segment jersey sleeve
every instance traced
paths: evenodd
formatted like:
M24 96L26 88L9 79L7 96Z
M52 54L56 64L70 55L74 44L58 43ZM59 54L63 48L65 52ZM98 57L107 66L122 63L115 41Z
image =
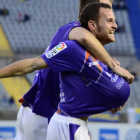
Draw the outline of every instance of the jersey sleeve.
M80 47L79 43L75 41L69 41L62 42L57 45L51 49L47 49L43 55L41 55L41 56L47 64L51 68L53 72L57 72L72 71L79 73L84 63L85 55L85 50L81 47Z
M69 23L60 27L58 31L57 31L55 35L51 41L50 45L48 46L52 47L56 45L60 42L65 42L63 41L69 40L69 34L72 29L76 27L81 27L80 23L78 22L72 22L70 23Z
M64 42L65 40L69 40L69 34L72 29L76 27L80 27L82 26L78 23L80 22L74 22L70 23L64 26L60 29L60 31L62 34Z

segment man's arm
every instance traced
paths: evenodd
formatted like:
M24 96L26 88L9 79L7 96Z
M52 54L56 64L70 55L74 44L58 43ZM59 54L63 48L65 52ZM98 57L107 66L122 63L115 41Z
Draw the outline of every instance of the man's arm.
M33 71L42 69L47 68L48 68L48 66L44 60L40 57L35 57L37 58L33 58L21 60L11 64L1 69L0 70L0 78L6 78L10 77L19 76L29 73L33 72Z
M87 30L81 27L75 27L77 28L73 28L69 34L69 40L75 40L77 41L84 46L87 51L96 58L102 62L106 65L115 73L123 77L130 83L132 83L134 80L134 76L131 74L126 70L122 68L115 63L111 57L107 52L100 42L96 39L94 35Z
M111 68L115 67L114 66L114 63L112 59L105 49L102 45L92 33L85 29L81 27L75 27L77 28L73 28L69 34L69 40L75 40L77 41L84 46L86 50L96 58Z

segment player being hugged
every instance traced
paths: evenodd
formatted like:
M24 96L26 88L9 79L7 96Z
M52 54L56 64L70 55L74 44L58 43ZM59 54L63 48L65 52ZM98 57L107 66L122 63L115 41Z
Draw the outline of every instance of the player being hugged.
M47 140L67 140L71 139L82 140L89 140L88 130L86 125L86 121L88 116L117 108L124 105L128 98L130 94L130 89L128 81L112 72L112 70L95 58L82 48L78 42L74 41L66 41L60 43L52 49L49 49L41 56L48 66L55 72L60 72L60 96L61 100L59 104L59 108L58 110L51 119L48 129ZM79 18L82 27L87 29L99 40L102 45L105 45L111 42L114 42L115 40L114 32L117 27L115 20L114 14L111 8L108 4L100 3L91 3L83 9Z

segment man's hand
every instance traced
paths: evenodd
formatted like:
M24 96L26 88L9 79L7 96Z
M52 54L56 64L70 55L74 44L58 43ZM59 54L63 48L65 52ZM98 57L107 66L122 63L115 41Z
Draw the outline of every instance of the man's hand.
M113 72L125 78L128 82L130 85L134 80L134 76L131 74L126 70L121 67L120 66L120 62L118 61L114 58L113 57L113 61L114 61L116 65L114 70L112 70Z
M115 67L111 70L116 74L121 76L127 80L129 84L133 83L134 79L134 76L133 75L129 73L130 72L121 67L113 60L114 62Z
M122 108L126 103L125 104L115 109L109 110L110 113L115 114L117 112L122 110Z
M115 109L109 110L110 113L115 114L117 112L122 110L122 109L121 105L120 107Z

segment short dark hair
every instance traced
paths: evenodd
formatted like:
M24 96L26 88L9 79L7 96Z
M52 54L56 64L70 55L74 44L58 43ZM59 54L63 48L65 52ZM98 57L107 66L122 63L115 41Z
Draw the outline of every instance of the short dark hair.
M111 9L110 5L103 3L91 3L85 6L85 7L80 14L79 19L81 26L87 29L89 29L88 26L88 21L91 20L96 21L94 22L98 23L100 16L99 11L100 13L100 8L104 8Z
M101 1L99 0L79 0L79 14L80 14L83 8L87 5L93 2L98 3ZM112 3L113 3L114 0L108 0Z
M80 14L83 8L90 3L94 2L98 3L96 2L100 2L100 0L80 0L79 5L79 14Z

